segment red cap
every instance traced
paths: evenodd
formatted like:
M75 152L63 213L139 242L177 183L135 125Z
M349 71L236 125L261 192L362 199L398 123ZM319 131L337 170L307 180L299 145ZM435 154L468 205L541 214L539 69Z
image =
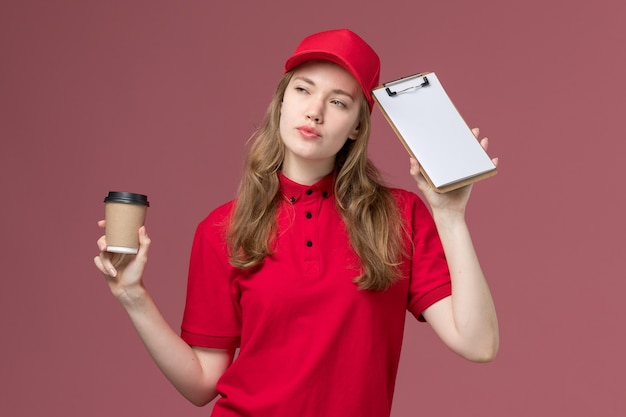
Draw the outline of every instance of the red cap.
M369 104L370 113L374 104L371 92L378 85L380 73L380 59L374 50L361 38L353 32L347 29L340 29L321 32L309 36L302 40L293 54L287 60L285 64L285 72L292 70L297 66L311 60L323 60L332 62L346 69L358 82Z

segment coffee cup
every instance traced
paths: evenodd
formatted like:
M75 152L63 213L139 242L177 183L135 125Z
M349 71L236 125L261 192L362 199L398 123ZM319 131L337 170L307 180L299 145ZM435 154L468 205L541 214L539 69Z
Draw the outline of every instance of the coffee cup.
M108 252L131 254L137 254L139 246L138 230L144 225L147 210L149 203L146 195L126 192L109 192L107 196L104 200L105 206L105 232Z

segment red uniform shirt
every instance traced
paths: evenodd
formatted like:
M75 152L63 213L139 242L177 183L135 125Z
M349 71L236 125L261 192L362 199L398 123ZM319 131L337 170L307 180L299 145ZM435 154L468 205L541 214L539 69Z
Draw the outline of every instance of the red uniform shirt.
M417 317L430 305L451 294L448 268L432 218L422 201L412 192L392 189L408 228L413 231L412 256L401 265L404 278L385 291L360 291L352 281L360 272L360 261L351 247L345 225L335 206L332 175L311 186L298 185L280 174L281 191L285 197L277 212L278 232L274 255L267 257L259 270L252 272L239 270L229 265L225 237L232 202L217 208L199 225L194 239L190 264L187 301L182 326L182 338L191 345L214 348L240 348L238 356L216 385L220 395L214 407L213 416L330 417L336 416L383 417L390 413L407 309Z

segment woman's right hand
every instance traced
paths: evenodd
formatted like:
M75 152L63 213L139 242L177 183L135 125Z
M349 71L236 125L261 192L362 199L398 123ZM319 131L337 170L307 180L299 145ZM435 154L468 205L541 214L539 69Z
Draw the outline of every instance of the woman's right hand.
M104 275L112 293L121 301L126 297L133 298L133 294L137 295L137 290L142 291L143 289L142 277L148 258L148 254L151 241L146 232L145 225L138 230L139 238L139 249L136 255L113 253L106 251L107 246L106 239L104 235L99 238L97 242L100 254L93 259L96 266ZM102 229L105 225L105 220L102 220L97 223Z

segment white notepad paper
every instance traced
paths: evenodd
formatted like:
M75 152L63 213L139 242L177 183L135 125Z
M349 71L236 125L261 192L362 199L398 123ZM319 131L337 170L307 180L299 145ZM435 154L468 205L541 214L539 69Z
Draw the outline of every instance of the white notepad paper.
M417 159L425 177L437 192L446 192L496 174L496 168L491 159L480 145L450 99L434 72L417 74L384 84L372 91L375 101L409 153Z

